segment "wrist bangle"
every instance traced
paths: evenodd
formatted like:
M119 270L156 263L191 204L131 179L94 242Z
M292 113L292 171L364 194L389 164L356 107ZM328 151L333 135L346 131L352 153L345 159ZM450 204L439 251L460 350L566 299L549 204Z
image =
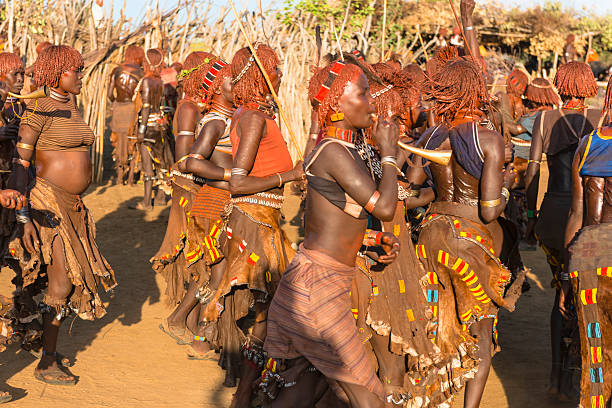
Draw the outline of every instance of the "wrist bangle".
M192 158L198 160L205 160L205 158L204 156L200 154L195 154L196 153L192 154L188 154L187 157Z
M559 274L559 276L561 281L568 281L570 280L569 273L563 272Z
M397 173L403 176L404 176L404 174L398 166L397 164L390 161L385 161L387 162L381 162L381 164L382 166L387 165L394 167L396 169Z
M280 173L276 173L277 177L278 175L279 181L278 187L281 188L283 183L282 176L281 177Z
M227 182L229 182L231 177L231 169L227 168L225 168L224 171L223 180Z
M380 197L380 192L376 190L369 199L364 208L367 212L371 213L373 211L376 204Z
M527 212L527 218L531 218L532 219L537 217L537 210L532 210L528 209Z
M468 27L464 27L464 31L469 31L474 29L474 27L472 26L466 26Z
M383 156L381 159L381 164L386 163L393 163L397 165L397 162L396 157L392 156Z
M15 213L16 221L21 224L25 224L26 223L31 222L30 214L30 210L29 207L23 207L22 209L18 210L15 211Z
M510 193L508 189L506 187L502 187L501 191L501 195L506 199L506 202L508 202L510 197Z
M145 124L141 124L140 126L139 124L138 132L141 133L145 133L147 128L147 125Z

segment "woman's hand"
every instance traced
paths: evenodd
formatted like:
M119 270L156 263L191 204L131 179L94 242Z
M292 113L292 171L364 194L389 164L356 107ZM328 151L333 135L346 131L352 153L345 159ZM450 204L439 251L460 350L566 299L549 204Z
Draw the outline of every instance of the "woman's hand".
M399 253L400 249L400 241L396 236L391 233L387 232L383 232L383 235L381 239L381 247L386 253L378 257L378 262L385 264L389 264L393 262L397 257Z
M31 254L35 253L39 247L40 244L37 230L34 224L31 221L22 225L22 230L21 239L23 247Z
M27 198L17 191L13 190L10 190L0 190L0 204L2 207L19 210L24 207L27 203Z
M296 163L294 167L290 172L290 177L288 181L301 181L305 179L305 174L303 168L303 160L302 162L301 160Z
M397 157L397 153L398 147L397 143L399 139L399 128L396 121L389 121L379 118L374 126L373 137L375 143L379 150L382 157L387 156Z

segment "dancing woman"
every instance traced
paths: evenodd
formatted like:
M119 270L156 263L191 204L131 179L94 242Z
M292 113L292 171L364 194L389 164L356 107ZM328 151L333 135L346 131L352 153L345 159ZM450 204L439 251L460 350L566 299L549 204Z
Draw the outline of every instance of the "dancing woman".
M560 283L560 275L566 262L563 236L565 232L572 201L572 161L577 147L582 137L597 129L601 113L599 109L589 108L585 103L585 98L596 96L598 89L591 68L585 63L574 61L560 66L554 79L554 83L563 101L563 107L550 111L541 111L534 124L527 170L525 178L527 201L527 238L534 233L547 258L552 274L551 286L556 288L556 294L550 319L552 360L549 389L550 394L570 394L572 374L564 360L570 356L562 351L565 345L562 339L563 319L559 309ZM539 179L543 152L546 156L546 164L548 168L548 184L539 212L536 208L539 191Z
M311 96L319 101L317 112L321 128L326 130L324 139L313 151L305 164L309 182L305 218L305 240L296 256L282 278L270 309L265 350L276 361L279 371L288 370L304 364L304 358L325 376L338 381L354 407L383 407L384 390L375 369L367 356L352 314L349 293L356 274L355 260L364 240L369 213L385 222L393 218L397 202L397 173L393 166L397 152L398 127L380 119L374 133L374 138L386 165L382 165L382 178L377 187L367 163L373 163L370 149L365 147L362 130L372 126L373 109L367 78L361 69L354 65L337 61L314 73L310 88L318 89ZM309 394L282 392L270 406L313 406L324 390L312 389ZM373 233L371 245L383 245L384 251L379 260L389 262L397 256L400 242L390 233ZM302 384L316 384L317 373L310 370L299 379ZM370 159L362 159L359 153L367 155ZM295 401L296 395L301 395L302 400Z
M208 359L211 344L222 342L220 335L226 332L226 327L230 329L236 325L226 319L222 320L225 324L216 331L217 312L216 301L211 301L217 290L227 266L224 255L227 236L224 230L222 218L224 210L230 199L229 185L232 163L232 144L229 136L234 110L231 77L231 66L220 59L215 59L210 67L205 70L202 85L207 101L211 108L200 121L201 130L185 161L179 163L179 168L204 179L206 183L201 187L194 198L194 202L191 208L188 229L191 240L195 240L192 251L200 252L207 269L199 281L196 296L201 305L199 324L194 334L192 347L188 351L188 357L192 359ZM221 363L225 368L232 364ZM231 382L231 372L227 378Z
M440 390L449 397L467 383L465 406L473 408L479 405L489 371L495 340L495 322L499 306L513 310L522 279L516 279L511 295L505 296L504 290L512 275L498 258L502 245L503 233L497 221L509 198L507 187L514 177L512 172L502 173L504 161L504 140L500 134L482 125L485 115L483 109L487 94L484 81L478 68L471 62L460 58L449 62L427 82L427 97L433 100L435 116L449 129L448 137L453 153L448 173L434 174L434 180L445 179L444 188L449 193L442 202L439 197L432 205L422 227L417 246L417 252L426 270L432 272L432 277L439 283L434 302L438 310L438 325L433 341L452 362L439 369L453 380L439 383Z
M20 94L24 85L24 68L20 57L16 54L8 52L4 52L0 54L0 79L4 84L2 91L2 99L4 102L0 114L1 125L0 130L0 189L7 188L8 182L11 172L20 120L24 113L25 109L25 103L21 100L6 95L7 90L16 94ZM0 253L5 250L13 228L14 218L11 211L0 209Z
M12 177L14 184L21 193L29 195L31 208L25 207L17 213L17 221L22 224L17 237L10 244L10 250L19 261L23 276L24 287L33 284L46 273L47 291L43 299L45 306L43 318L43 355L35 371L35 378L48 384L75 385L77 380L73 375L60 369L56 350L59 328L63 318L74 311L83 319L90 320L103 317L106 312L98 292L102 288L108 291L116 285L114 272L99 250L95 240L95 227L93 218L80 196L88 187L91 181L91 164L88 149L94 142L95 136L68 95L78 95L82 87L83 60L79 52L68 46L50 46L42 51L35 63L34 78L37 84L50 86L50 97L28 102L27 110L20 127L17 146L17 157ZM30 180L28 171L35 154L36 180Z
M569 253L568 266L561 275L562 285L559 304L560 312L567 316L572 302L575 306L578 317L582 363L582 369L580 389L580 405L584 407L601 407L610 406L612 399L610 384L612 384L612 348L610 344L612 329L612 204L610 198L612 194L612 78L608 83L601 121L606 124L583 138L578 147L572 163L572 191L573 197L565 237L565 243ZM574 296L569 296L570 280Z
M281 216L280 209L284 200L283 187L285 183L301 179L303 174L299 165L294 168L287 147L276 122L268 86L248 47L236 52L231 64L234 103L239 107L233 115L230 134L233 160L230 183L231 205L228 209L226 228L228 240L225 254L228 266L216 294L217 313L234 313L232 320L236 321L247 313L248 301L238 308L228 307L230 302L234 303L233 296L228 298L233 288L248 288L248 294L255 303L256 312L255 323L245 345L245 354L254 359L260 358L266 331L267 309L283 272L295 253L280 226ZM256 52L272 82L272 86L277 90L280 86L282 73L278 67L278 57L272 48L262 43L255 45ZM260 370L250 365L246 365L232 406L241 407L249 404L252 381L260 375ZM223 352L237 351L228 349Z
M188 159L189 152L196 139L203 113L209 109L209 102L201 84L216 58L211 54L203 52L192 52L185 60L185 70L182 71L184 98L179 102L173 122L175 142L175 158L176 162L173 166L171 179L172 187L172 202L165 236L160 248L150 261L154 270L162 274L166 282L166 293L172 305L178 305L168 318L164 319L159 327L179 344L191 343L191 335L186 335L187 317L197 302L195 296L200 276L204 268L197 253L192 247L197 244L198 238L188 232L188 214L194 204L195 197L200 188L201 183L196 183L191 175L180 172L181 163ZM196 323L194 318L190 327L193 329ZM186 291L186 284L190 285ZM196 312L193 316L198 317Z

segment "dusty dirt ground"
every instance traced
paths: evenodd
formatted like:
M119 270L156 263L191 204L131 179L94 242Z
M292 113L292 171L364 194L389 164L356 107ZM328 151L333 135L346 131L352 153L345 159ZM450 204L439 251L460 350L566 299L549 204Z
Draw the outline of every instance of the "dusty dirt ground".
M33 379L33 371L36 363L33 357L13 346L0 355L0 388L10 389L16 399L6 407L58 408L63 407L227 407L234 390L223 387L223 372L215 363L186 360L185 350L158 329L160 322L170 311L163 300L163 281L151 271L148 260L157 251L164 234L169 207L158 208L147 214L128 209L128 205L137 203L143 187L111 186L92 187L84 199L96 218L99 246L115 269L119 286L110 300L109 313L104 319L94 322L68 319L63 325L58 350L76 361L72 372L81 378L75 387L48 386ZM501 312L499 327L502 352L496 355L482 403L482 408L577 407L577 402L561 403L547 396L545 391L550 363L550 349L548 337L548 318L555 292L549 287L550 275L542 251L523 253L525 263L534 270L529 277L532 289L520 299L516 313ZM11 272L5 269L0 274L0 293L9 295ZM286 205L286 214L295 213L297 199L293 196ZM297 229L286 223L290 238L297 239ZM459 397L453 407L463 406Z

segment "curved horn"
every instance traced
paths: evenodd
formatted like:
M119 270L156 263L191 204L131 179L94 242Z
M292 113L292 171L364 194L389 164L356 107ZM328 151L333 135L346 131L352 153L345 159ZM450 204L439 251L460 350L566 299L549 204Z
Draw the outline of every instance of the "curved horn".
M8 95L14 98L23 99L35 99L47 97L49 96L49 90L48 86L45 85L35 91L25 95L16 94L8 91Z
M402 142L398 141L398 145L402 148L412 153L422 157L432 162L445 166L449 164L452 153L452 150L442 150L438 151L418 148L408 145Z

